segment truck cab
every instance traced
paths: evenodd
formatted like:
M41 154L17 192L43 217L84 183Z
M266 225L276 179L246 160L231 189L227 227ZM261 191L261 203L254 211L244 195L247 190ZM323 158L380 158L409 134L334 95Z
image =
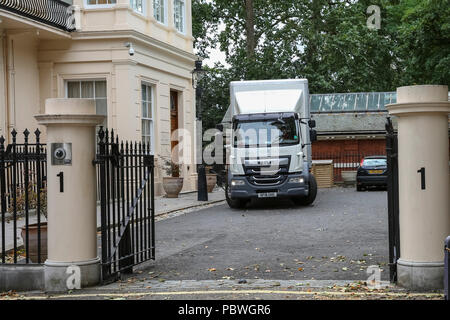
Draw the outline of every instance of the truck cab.
M231 208L243 208L250 199L273 198L288 198L301 205L311 204L315 199L317 192L317 186L314 176L310 173L311 161L311 139L315 139L314 121L311 121L309 111L309 97L307 80L302 79L288 80L247 81L234 82L230 83L231 99L232 127L230 143L228 147L229 154L227 176L225 188L227 202Z

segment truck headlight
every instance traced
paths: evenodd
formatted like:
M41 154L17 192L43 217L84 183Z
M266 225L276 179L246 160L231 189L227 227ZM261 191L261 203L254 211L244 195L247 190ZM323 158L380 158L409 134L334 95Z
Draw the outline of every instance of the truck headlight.
M231 186L240 186L245 184L246 183L242 180L232 180L231 182Z
M303 177L293 177L295 178L290 178L289 181L289 183L294 183L303 184L305 181Z

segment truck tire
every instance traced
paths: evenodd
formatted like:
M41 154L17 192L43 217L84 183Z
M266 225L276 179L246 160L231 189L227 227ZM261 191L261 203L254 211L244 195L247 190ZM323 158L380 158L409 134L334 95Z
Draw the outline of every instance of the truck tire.
M296 198L292 199L295 204L298 205L307 206L311 204L315 201L317 194L317 183L315 177L311 174L309 178L309 192L308 196Z
M225 185L225 190L226 200L230 208L235 209L241 209L245 207L247 203L247 201L246 200L238 199L231 199L230 195L232 194L229 191L229 185L227 182Z

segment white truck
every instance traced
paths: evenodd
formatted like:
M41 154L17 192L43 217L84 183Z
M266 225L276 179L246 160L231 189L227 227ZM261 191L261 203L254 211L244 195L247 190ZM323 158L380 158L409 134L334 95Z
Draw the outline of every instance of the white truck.
M232 119L232 132L227 154L229 154L227 176L225 186L226 200L231 208L243 208L251 198L289 198L299 205L308 205L314 202L317 192L317 184L315 178L310 172L312 160L311 155L311 142L316 140L315 121L310 119L309 97L308 82L305 78L288 80L239 81L230 83L231 102L230 108Z

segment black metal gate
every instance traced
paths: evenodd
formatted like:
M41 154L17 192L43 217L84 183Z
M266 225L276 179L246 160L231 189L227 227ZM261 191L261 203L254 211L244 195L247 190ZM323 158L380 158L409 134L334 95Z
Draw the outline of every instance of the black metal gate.
M46 145L39 142L41 133L38 129L34 133L34 142L29 141L31 133L26 129L19 137L24 143L17 143L18 133L14 128L11 133L11 144L5 145L5 137L0 136L0 218L1 222L0 237L0 264L42 264L47 257L47 247L46 224L45 219L47 215L46 164Z
M98 134L98 149L95 162L97 164L100 194L101 222L101 240L102 272L103 280L114 279L122 273L131 273L133 266L151 259L155 259L154 190L154 156L150 154L150 145L143 143L119 142L118 137L114 135L114 131L109 132L101 128Z
M398 168L398 139L397 134L394 130L391 119L388 116L386 124L386 151L387 157L388 179L387 187L388 189L388 213L389 235L389 258L390 280L392 282L397 282L397 261L400 256L400 240L399 217L399 191Z

